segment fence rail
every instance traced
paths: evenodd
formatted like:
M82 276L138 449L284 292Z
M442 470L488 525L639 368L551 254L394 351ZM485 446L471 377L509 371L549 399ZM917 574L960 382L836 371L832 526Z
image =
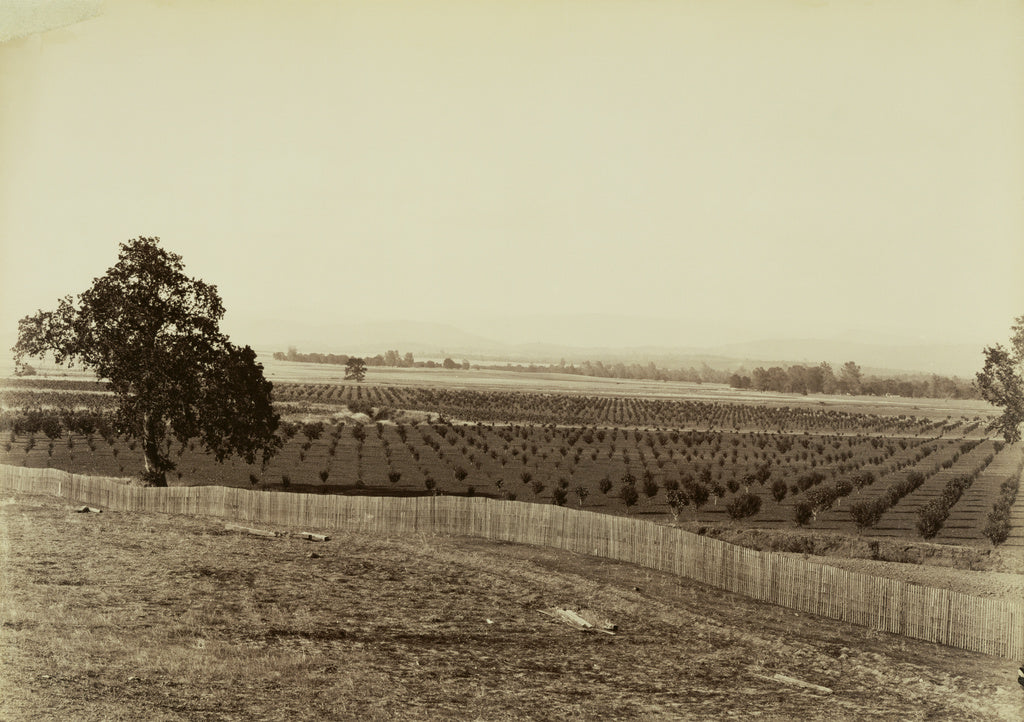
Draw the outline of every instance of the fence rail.
M550 547L622 561L683 576L707 585L791 609L958 648L1011 659L1024 658L1024 602L985 598L859 573L772 552L759 552L650 522L553 506L467 497L438 496L390 498L264 492L216 486L156 488L129 486L119 480L71 474L55 469L31 469L0 465L0 489L52 494L114 510L207 515L247 522L383 533L422 532L461 535Z

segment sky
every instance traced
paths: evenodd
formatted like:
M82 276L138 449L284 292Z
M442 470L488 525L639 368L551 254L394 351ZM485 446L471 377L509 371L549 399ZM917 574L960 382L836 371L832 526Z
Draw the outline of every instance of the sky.
M688 346L772 336L814 338L852 332L957 343L1005 341L1014 317L1024 310L1024 3L995 0L894 0L890 2L774 0L259 0L110 0L86 3L12 3L0 12L0 340L9 347L19 318L84 289L115 262L119 242L152 235L183 257L188 272L218 286L228 311L223 327L230 332L265 318L308 323L405 320L449 323L510 342L573 340L574 319L611 345L641 342Z

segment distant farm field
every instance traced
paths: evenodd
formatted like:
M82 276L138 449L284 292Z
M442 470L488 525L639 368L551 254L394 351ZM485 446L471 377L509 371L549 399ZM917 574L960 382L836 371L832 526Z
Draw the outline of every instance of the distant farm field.
M499 370L457 370L410 368L373 367L368 370L367 385L437 389L472 389L482 391L510 391L705 401L759 405L804 407L811 406L832 410L843 410L867 413L908 414L937 419L949 416L992 416L990 404L977 400L825 395L821 394L801 395L736 389L722 384L603 378L565 374L518 372ZM344 384L344 367L338 366L278 361L261 357L267 377L276 383L321 384Z
M389 375L409 382L395 385L343 383L335 367L277 362L279 367L310 377L304 383L277 381L274 395L284 416L285 446L265 469L235 460L218 465L195 444L171 445L177 467L170 479L172 485L212 484L319 493L390 495L433 494L479 495L573 506L603 513L628 514L663 522L777 529L803 528L871 538L916 539L919 509L947 494L952 482L969 477L933 541L986 546L985 523L1006 479L1021 475L1022 449L986 437L985 426L992 413L973 402L933 402L922 410L922 400L810 399L794 396L752 394L698 385L615 381L497 372L388 369ZM0 463L111 476L131 476L141 471L142 457L137 443L106 432L28 431L10 428L0 443ZM102 413L113 401L96 384L40 380L3 389L8 414L18 409L76 407L83 413ZM873 524L858 524L853 507L870 503L885 507ZM1024 545L1018 502L1006 545ZM752 514L736 514L738 504L757 502ZM960 408L961 414L941 414L943 403ZM532 388L512 389L510 381L535 383Z

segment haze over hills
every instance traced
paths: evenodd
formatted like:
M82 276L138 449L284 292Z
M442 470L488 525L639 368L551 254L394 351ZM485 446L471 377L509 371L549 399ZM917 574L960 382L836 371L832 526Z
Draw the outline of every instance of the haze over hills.
M763 334L782 329L756 328L707 329L708 324L593 316L444 323L409 321L365 321L349 323L296 323L270 319L236 320L224 326L236 342L249 344L263 353L286 350L292 345L302 352L375 355L390 349L412 353L419 358L453 357L457 360L532 363L579 363L583 360L640 363L653 362L660 367L699 367L703 362L714 368L731 370L772 365L832 363L834 368L852 359L867 373L931 373L971 378L981 365L983 343L943 343L882 333L849 332L817 338L799 338Z

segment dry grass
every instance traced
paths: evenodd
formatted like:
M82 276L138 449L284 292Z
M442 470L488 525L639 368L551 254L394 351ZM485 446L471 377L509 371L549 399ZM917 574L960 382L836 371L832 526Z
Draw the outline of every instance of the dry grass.
M416 537L385 538L343 533L322 545L291 538L266 539L225 532L221 521L173 516L117 513L75 514L61 499L17 494L1 505L0 719L667 719L827 719L831 720L1022 719L1024 706L1013 663L795 614L628 565L529 547L458 538ZM555 605L587 610L620 625L617 636L579 632L538 613ZM773 681L776 672L835 690L829 695Z

